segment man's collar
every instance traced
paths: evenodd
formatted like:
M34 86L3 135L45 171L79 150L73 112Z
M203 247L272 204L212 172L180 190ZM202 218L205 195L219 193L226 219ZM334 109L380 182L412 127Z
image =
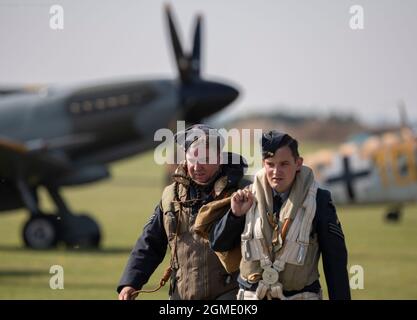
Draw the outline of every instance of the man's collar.
M272 189L272 193L273 197L279 196L281 199L282 203L285 202L288 198L289 197L290 189L288 191L280 193L281 192L277 192L273 187Z

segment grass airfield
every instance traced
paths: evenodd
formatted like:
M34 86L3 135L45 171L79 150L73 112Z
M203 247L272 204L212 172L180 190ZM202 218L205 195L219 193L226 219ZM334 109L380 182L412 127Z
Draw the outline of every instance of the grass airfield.
M0 214L0 299L117 299L117 294L115 290L130 251L142 229L158 203L164 183L164 168L156 165L151 152L116 164L112 169L113 179L90 186L65 189L63 194L73 211L79 213L89 213L99 221L103 234L102 248L98 251L68 250L62 247L52 250L39 252L25 249L21 237L21 229L29 214L22 210ZM352 290L352 299L417 299L417 205L409 205L404 208L402 220L398 224L386 223L383 218L386 208L378 206L364 207L338 207L338 215L344 231L348 247L352 281L357 277L354 265L360 265L364 272L364 288ZM64 289L51 290L49 283L52 276L49 272L52 265L61 265L64 270ZM145 287L150 289L156 287L168 262L168 255ZM168 284L156 293L140 295L139 299L168 299ZM43 191L41 195L46 211L53 210L46 195ZM321 279L325 298L327 298L327 291L322 270ZM305 153L316 149L316 145L310 144L302 151Z

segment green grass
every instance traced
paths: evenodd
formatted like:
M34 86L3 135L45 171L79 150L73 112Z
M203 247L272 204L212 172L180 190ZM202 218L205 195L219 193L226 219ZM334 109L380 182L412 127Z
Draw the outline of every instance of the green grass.
M60 248L55 250L39 252L24 249L20 235L21 226L29 216L22 210L0 215L0 299L117 299L115 290L130 251L148 218L159 200L163 185L164 169L153 163L152 152L143 156L119 163L114 167L112 180L94 185L65 190L64 195L74 212L90 212L101 224L104 239L101 251L70 251ZM364 268L364 290L352 290L353 299L417 299L417 291L417 206L413 205L405 207L403 219L399 224L386 224L383 220L384 207L339 207L338 212L346 236L349 253L349 266L360 265ZM64 290L52 290L49 286L50 277L49 270L52 265L61 265L64 269ZM168 262L166 258L151 279L146 288L155 288ZM142 295L140 299L168 299L167 286L156 293ZM41 196L46 208L51 208L46 195ZM306 149L314 150L320 146L313 146ZM323 272L321 284L325 286Z
M417 272L417 252L416 248L417 242L417 205L405 207L402 221L398 224L386 223L383 218L385 208L377 206L373 207L338 207L338 215L343 227L349 254L349 267L356 265L362 266L364 270L364 290L352 290L353 299L417 299Z
M88 212L98 220L101 226L104 240L101 251L68 251L61 247L56 250L39 252L23 249L23 243L20 236L21 228L28 215L22 210L0 215L0 299L116 299L117 295L115 290L130 251L142 229L143 224L148 220L159 200L163 183L163 169L153 164L152 153L119 163L113 170L114 179L91 186L75 188L65 190L64 195L74 212ZM50 276L49 271L51 266L56 264L64 267L64 290L51 290L49 286ZM156 286L168 262L164 261L156 271L148 286L152 288ZM143 299L166 299L168 288L164 288L154 295L143 295ZM49 200L43 192L40 199ZM48 200L45 207L52 208Z

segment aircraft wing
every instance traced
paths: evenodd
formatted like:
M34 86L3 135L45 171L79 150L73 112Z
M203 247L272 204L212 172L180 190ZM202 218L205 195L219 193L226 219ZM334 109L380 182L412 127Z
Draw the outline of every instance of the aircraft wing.
M6 178L14 178L18 177L43 179L47 177L68 171L70 168L70 163L63 152L55 152L51 151L39 141L36 143L24 143L0 137L0 176Z
M19 87L9 86L1 86L0 89L0 97L13 94L20 94L35 93L40 91L47 86L43 85L33 84L32 85L18 86Z

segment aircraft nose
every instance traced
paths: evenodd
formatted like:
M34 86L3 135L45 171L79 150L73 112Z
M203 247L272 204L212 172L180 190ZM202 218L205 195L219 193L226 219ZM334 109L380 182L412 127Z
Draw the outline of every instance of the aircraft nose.
M238 90L228 85L221 83L205 81L198 81L184 87L182 94L182 107L184 111L184 117L187 122L198 122L202 119L211 115L223 109L237 98L239 93Z

